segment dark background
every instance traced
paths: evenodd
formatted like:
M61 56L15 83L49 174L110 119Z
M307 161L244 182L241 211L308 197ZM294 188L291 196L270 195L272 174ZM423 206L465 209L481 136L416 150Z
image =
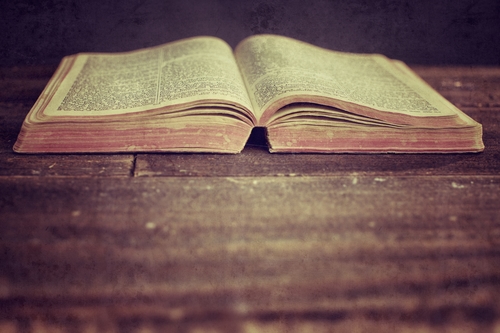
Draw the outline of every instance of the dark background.
M500 0L397 1L387 0L381 1L367 0L347 1L325 0L279 0L265 1L209 0L205 1L187 0L152 1L140 0L125 1L121 0L105 1L85 0L51 1L27 0L23 1L2 1L0 8L1 53L0 58L2 66L30 64L57 64L64 55L87 51L125 51L159 44L197 35L211 35L221 37L234 47L244 37L259 33L271 33L285 35L336 50L358 52L375 52L403 60L410 64L441 64L500 65Z

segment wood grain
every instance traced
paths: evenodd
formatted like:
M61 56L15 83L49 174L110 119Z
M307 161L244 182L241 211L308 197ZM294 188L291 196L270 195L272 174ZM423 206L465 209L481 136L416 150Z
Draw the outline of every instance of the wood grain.
M471 325L497 325L500 272L500 224L499 217L500 176L475 176L391 177L384 180L377 177L353 177L241 178L150 178L84 179L34 178L0 179L0 198L2 214L0 258L3 284L0 322L16 317L29 318L41 312L49 318L65 315L84 324L106 307L114 323L137 317L141 323L156 320L171 324L183 320L193 323L237 320L238 327L248 321L264 322L293 317L326 321L337 326L347 320L375 317L387 324L394 321L429 326L435 321L446 324L456 318Z
M426 81L484 126L485 152L478 154L423 155L365 155L269 154L258 131L240 155L195 154L102 154L20 155L10 151L23 120L55 68L43 67L0 69L0 309L0 333L57 332L84 333L205 332L500 332L500 147L499 68L414 67Z
M413 70L442 95L453 103L458 107L466 111L476 108L499 110L500 106L500 68L496 67L456 67L416 66L412 66Z

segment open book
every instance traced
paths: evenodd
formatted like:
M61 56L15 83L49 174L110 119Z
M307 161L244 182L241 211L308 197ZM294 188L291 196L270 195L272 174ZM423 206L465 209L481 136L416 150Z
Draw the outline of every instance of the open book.
M22 153L68 152L204 152L237 153L243 149L253 127L265 127L270 152L477 152L483 150L482 127L442 97L401 62L378 55L355 54L331 51L289 38L275 35L256 35L241 41L234 51L222 40L212 37L194 37L154 47L123 53L83 53L65 57L24 121L14 151Z

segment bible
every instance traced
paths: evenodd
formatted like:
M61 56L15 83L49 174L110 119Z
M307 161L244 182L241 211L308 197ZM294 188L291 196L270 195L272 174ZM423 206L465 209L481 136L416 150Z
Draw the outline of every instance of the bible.
M19 153L184 152L240 153L254 127L264 127L270 152L355 153L430 153L479 152L483 150L482 126L446 100L401 62L378 54L360 54L332 51L290 38L276 35L254 35L241 41L234 50L223 40L208 36L193 37L153 47L121 53L82 53L65 57L26 117L13 149Z

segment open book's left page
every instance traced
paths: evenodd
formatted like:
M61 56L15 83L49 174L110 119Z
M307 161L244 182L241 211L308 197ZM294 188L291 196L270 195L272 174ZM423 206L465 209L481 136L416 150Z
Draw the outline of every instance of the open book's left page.
M184 109L188 106L210 104L228 105L250 110L251 105L231 49L224 41L211 37L196 37L154 47L123 53L83 53L65 58L63 61L69 63L55 90L49 94L50 101L46 104L44 114L48 116L89 116L112 115L151 110L163 107L172 110Z
M242 149L254 122L251 103L231 49L224 41L211 37L196 37L154 47L130 52L110 54L98 53L84 53L64 58L57 71L28 115L26 119L14 149L19 152L54 152L79 151L83 152L106 151L205 151L237 152ZM50 137L55 132L60 139ZM71 132L67 130L69 124L72 128ZM93 143L87 143L90 136Z

